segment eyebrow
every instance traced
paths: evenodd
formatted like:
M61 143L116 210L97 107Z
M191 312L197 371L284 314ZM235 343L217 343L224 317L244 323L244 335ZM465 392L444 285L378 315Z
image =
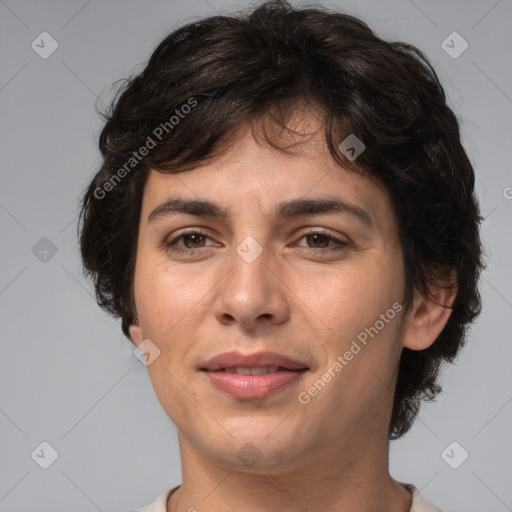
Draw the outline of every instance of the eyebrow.
M303 199L297 199L281 202L277 204L271 216L271 221L275 221L286 218L296 217L304 215L327 214L341 213L351 215L369 227L373 226L373 222L371 216L363 209L353 204L347 202L337 197L321 197L323 198ZM207 200L193 199L189 200L171 197L151 211L148 217L148 223L158 218L178 213L182 213L196 216L216 218L225 221L231 217L230 211L223 208L218 204Z

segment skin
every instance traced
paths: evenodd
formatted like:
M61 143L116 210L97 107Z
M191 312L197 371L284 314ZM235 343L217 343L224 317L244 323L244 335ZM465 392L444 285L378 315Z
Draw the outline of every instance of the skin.
M283 134L283 143L300 142L289 155L255 140L248 128L241 127L236 141L223 155L193 170L173 175L150 171L143 195L134 284L137 321L129 333L135 346L149 338L161 353L147 368L159 402L178 429L184 483L168 500L167 512L197 510L202 512L257 511L409 511L412 495L388 473L388 432L399 355L403 346L419 351L431 345L447 322L450 311L416 294L412 310L399 328L403 312L393 317L306 406L298 401L298 392L307 391L349 347L358 334L374 324L396 302L402 304L404 269L397 222L387 190L379 182L340 167L329 154L319 122L312 116L299 116L294 128L313 134L307 138ZM306 363L309 369L300 380L261 400L241 400L219 391L199 369L212 356L235 349L246 353L271 350ZM268 215L279 201L334 195L365 210L373 220L371 228L345 213L309 215L272 222ZM147 221L150 212L170 197L211 200L231 210L233 216L225 221L179 213ZM264 251L249 264L235 250L250 235ZM164 245L192 227L206 233L206 237L185 237L175 243L188 254L171 254ZM261 457L254 466L245 464L236 455L247 442L255 446ZM444 304L454 301L447 291L436 290L436 298ZM327 230L332 238L307 236L305 231ZM349 243L340 251L328 251L337 240Z

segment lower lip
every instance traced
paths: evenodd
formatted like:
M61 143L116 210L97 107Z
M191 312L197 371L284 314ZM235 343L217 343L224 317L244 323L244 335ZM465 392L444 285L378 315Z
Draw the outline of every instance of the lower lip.
M283 387L289 384L296 382L301 378L305 371L283 371L285 370L261 375L241 375L230 373L223 371L206 371L204 372L215 386L221 390L235 397L245 399L250 399L265 398Z

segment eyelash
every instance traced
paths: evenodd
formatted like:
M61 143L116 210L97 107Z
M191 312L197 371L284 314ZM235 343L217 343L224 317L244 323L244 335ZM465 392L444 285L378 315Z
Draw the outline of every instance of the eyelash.
M191 230L182 233L170 241L164 243L165 250L174 254L190 254L194 252L197 252L202 249L207 249L203 247L195 249L182 249L175 246L176 242L187 236L198 235L208 238L210 238L207 233L196 230ZM313 248L301 247L307 251L313 253L318 253L318 251L329 252L334 252L343 250L350 245L346 242L341 241L335 238L326 231L322 230L314 230L302 234L299 240L309 235L321 235L326 237L333 241L338 243L338 246L327 248Z

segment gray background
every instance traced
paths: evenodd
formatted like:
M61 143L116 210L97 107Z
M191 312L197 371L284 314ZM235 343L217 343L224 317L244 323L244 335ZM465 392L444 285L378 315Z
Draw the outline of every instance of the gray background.
M249 2L220 0L152 1L56 1L0 0L0 213L1 245L0 286L0 511L122 511L149 503L166 489L182 482L176 431L156 399L144 366L136 359L118 324L96 306L91 285L82 276L76 236L78 198L100 163L96 142L101 124L94 103L111 99L111 83L141 69L151 52L167 32L196 17L245 8ZM497 512L512 511L512 384L511 359L512 273L510 269L512 200L512 73L512 1L338 0L325 4L362 17L383 37L413 43L425 52L435 66L462 125L463 141L476 170L478 194L484 218L483 235L490 262L481 282L484 308L456 365L446 368L442 381L444 391L435 403L425 405L414 427L405 438L391 444L391 473L398 480L414 483L427 499L446 511ZM43 31L48 31L60 46L49 58L43 60L30 45ZM470 44L459 58L450 57L440 44L455 30ZM45 470L30 455L45 440L58 452L58 459ZM453 470L440 455L453 440L461 445L449 454L456 461L466 449L470 458ZM58 251L53 255L49 246L48 238Z

